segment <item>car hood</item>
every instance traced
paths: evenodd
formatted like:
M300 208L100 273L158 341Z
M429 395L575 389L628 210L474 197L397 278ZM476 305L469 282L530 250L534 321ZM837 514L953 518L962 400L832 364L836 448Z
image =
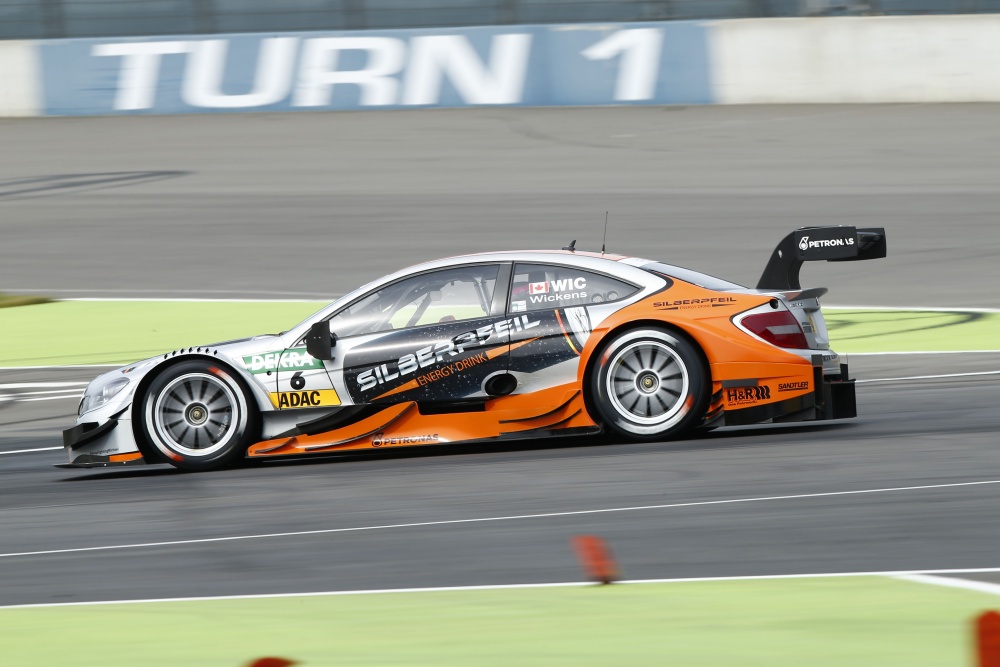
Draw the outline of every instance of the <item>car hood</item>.
M91 412L86 413L88 420L97 421L119 411L130 404L142 379L162 364L172 359L183 357L202 358L206 356L220 358L237 370L245 372L253 357L284 349L284 342L280 335L268 334L207 345L183 348L131 363L98 376L86 387L85 394L97 393L104 386L122 377L127 377L129 382L125 389L109 403Z

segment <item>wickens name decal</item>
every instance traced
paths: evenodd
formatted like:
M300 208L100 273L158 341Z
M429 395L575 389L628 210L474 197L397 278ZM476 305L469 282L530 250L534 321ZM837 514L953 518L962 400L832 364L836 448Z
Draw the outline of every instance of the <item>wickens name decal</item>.
M825 240L810 241L808 236L803 236L799 243L799 250L804 251L814 248L836 247L853 246L855 243L855 239L850 237L846 238L831 239Z
M731 405L742 405L753 404L763 400L771 399L769 386L751 386L749 387L740 387L727 389L727 403Z
M243 361L245 368L252 373L256 374L279 370L290 370L319 369L323 368L323 363L309 355L303 347L279 352L272 352L259 355L244 356Z
M531 283L528 284L529 301L534 304L554 303L565 300L576 300L587 297L586 289L587 285L586 277L579 277Z
M357 377L358 388L362 391L367 391L387 382L415 373L421 369L445 363L447 359L464 354L468 349L481 346L494 336L499 341L507 339L512 331L519 332L531 329L540 325L540 320L530 320L528 314L500 321L457 336L450 340L436 343L417 350L413 353L402 356L397 361L379 365L360 373ZM418 379L421 385L438 380L453 373L486 361L485 353L477 356L485 358L475 362L476 357L452 364Z

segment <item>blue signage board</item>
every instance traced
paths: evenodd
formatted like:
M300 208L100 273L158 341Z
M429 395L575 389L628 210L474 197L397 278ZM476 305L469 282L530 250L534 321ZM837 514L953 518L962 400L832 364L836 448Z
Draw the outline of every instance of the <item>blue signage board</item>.
M208 35L146 38L69 39L39 42L45 115L160 114L248 111L336 110L486 106L536 106L713 103L705 24L701 21L647 23L503 26L444 29Z

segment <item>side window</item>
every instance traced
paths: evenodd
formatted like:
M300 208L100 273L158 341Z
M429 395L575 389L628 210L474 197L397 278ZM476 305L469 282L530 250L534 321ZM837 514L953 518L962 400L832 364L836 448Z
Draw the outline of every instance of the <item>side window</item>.
M342 337L367 334L438 323L472 319L489 316L499 269L498 264L453 268L421 274L395 282L352 303L331 318L331 331Z
M514 271L508 312L523 312L567 306L580 306L615 301L626 298L639 290L636 286L602 275L569 267L535 264L517 264Z

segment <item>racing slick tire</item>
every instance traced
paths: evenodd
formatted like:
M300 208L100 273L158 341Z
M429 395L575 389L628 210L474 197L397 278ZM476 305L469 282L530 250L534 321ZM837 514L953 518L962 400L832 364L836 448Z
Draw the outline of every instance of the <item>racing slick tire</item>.
M225 467L241 459L259 431L259 413L243 382L230 371L209 362L192 360L171 366L154 378L141 398L141 417L137 421L146 442L175 467L190 471L203 471Z
M693 344L680 335L662 329L642 328L622 332L600 351L590 382L590 394L600 422L614 432L633 439L646 440L676 438L699 423L707 407L710 385L705 363Z

